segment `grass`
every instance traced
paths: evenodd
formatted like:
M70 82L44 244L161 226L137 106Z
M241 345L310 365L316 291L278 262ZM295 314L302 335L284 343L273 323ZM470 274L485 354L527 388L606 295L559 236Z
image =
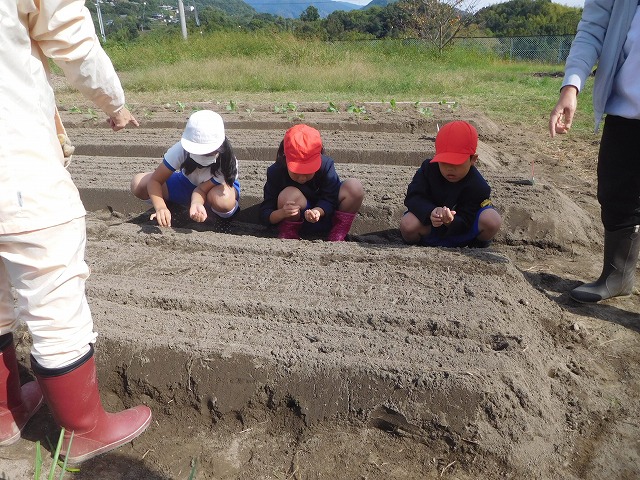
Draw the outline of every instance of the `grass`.
M308 101L355 104L392 98L396 101L451 101L460 106L480 111L499 123L545 128L549 114L557 99L561 81L562 65L556 65L508 61L489 54L463 48L450 50L441 55L425 47L404 44L400 41L332 43L300 40L289 34L219 32L206 35L192 35L185 41L178 35L165 37L148 35L133 43L125 44L106 44L106 49L120 75L129 102L156 104L213 101L225 104L232 98L238 104L247 102L280 105ZM592 132L591 81L580 95L579 113L574 124L574 131ZM62 90L58 99L65 98Z

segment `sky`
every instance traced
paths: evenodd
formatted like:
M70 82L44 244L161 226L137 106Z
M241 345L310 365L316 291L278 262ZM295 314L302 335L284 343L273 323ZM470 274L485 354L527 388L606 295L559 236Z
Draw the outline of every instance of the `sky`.
M584 7L584 0L554 0L554 3L557 3L573 7ZM480 8L494 4L501 3L507 0L478 0L477 8ZM368 4L372 0L342 0L348 2L360 5L364 5Z

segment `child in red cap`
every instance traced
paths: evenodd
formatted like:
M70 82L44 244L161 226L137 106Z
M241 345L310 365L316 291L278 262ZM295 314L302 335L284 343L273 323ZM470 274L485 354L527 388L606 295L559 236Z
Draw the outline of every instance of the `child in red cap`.
M450 247L472 246L487 247L498 231L503 220L494 208L490 199L491 189L475 166L478 157L476 153L478 138L477 130L469 123L462 121L454 121L443 126L437 134L435 143L436 153L433 159L426 159L417 171L408 187L405 204L408 210L401 219L400 232L406 243Z
M287 130L278 150L275 163L267 169L267 178L264 188L264 199L260 207L260 220L267 225L278 225L278 238L287 239L299 239L301 234L313 236L326 235L328 241L343 241L349 231L364 198L364 190L359 180L351 178L342 182L335 170L333 159L325 155L319 131L305 124L299 124Z

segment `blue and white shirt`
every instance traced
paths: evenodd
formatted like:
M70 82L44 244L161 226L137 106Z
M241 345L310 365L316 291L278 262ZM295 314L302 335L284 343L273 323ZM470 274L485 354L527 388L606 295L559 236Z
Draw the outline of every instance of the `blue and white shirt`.
M195 186L197 186L209 180L213 180L218 184L225 184L225 179L221 169L216 170L212 175L210 166L201 168L197 168L191 173L187 175L181 167L189 155L189 154L182 146L180 142L178 142L168 149L164 156L163 162L166 167L175 172L181 170L187 179ZM238 170L237 159L235 159L236 163L236 171ZM197 161L196 156L192 155L192 158ZM234 181L237 181L237 175Z

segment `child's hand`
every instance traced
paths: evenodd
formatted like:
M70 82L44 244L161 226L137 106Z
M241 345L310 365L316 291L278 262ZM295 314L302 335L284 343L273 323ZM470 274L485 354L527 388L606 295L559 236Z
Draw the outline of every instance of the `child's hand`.
M305 219L310 223L315 223L319 221L321 217L320 213L318 210L314 209L309 209L305 211Z
M284 211L285 215L286 218L299 216L300 212L300 208L297 203L296 203L292 201L288 201L283 205L282 210Z
M437 207L432 210L430 217L430 220L433 226L437 228L443 225L447 226L450 225L454 218L456 212L451 210L447 207Z
M432 210L430 217L430 220L433 226L437 228L438 227L442 226L442 209L441 207L437 207Z
M204 206L200 204L195 203L190 206L189 214L191 219L199 223L204 222L207 218L207 214L206 210Z
M456 212L451 210L447 207L442 207L441 217L442 223L442 224L446 226L450 225L453 220L456 213Z
M163 227L171 227L171 213L169 209L165 207L158 210L150 216L150 220L156 219L159 225Z

